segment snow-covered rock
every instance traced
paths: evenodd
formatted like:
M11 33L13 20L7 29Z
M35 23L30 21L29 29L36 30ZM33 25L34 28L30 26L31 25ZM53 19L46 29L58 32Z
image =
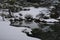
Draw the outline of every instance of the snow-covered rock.
M23 31L24 33L27 32L30 34L32 34L31 31L33 30L29 29L24 29Z
M56 18L60 20L60 17Z
M54 6L50 6L49 9L51 10L55 8Z

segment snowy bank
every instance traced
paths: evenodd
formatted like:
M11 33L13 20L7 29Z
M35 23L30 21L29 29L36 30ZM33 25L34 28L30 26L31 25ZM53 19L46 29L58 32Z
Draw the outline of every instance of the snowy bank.
M0 40L39 40L41 39L30 37L29 37L24 33L20 31L23 31L25 29L31 30L30 29L22 27L18 28L19 27L15 27L8 25L11 23L8 21L0 21Z
M59 22L59 20L53 19L43 19L43 21L45 21L49 23L52 22L50 23Z

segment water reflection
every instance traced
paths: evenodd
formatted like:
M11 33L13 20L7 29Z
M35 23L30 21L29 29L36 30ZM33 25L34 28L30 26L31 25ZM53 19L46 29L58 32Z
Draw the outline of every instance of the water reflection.
M19 21L21 22L17 21L9 25L13 26L18 27L22 26L23 22L24 21Z
M33 23L33 20L28 21L30 20L28 20L23 21L27 24L29 24Z
M53 31L50 27L52 25L50 24L39 23L36 25L38 25L40 30L44 32Z
M19 26L19 27L28 27L33 30L31 32L32 34L29 34L29 32L25 32L25 30L24 31L25 33L26 33L26 35L30 36L30 37L36 37L36 38L42 39L42 40L60 40L60 24L59 23L52 23L52 24L51 23L42 23L43 22L35 23L34 21L28 21L28 20L25 20L25 21L16 22L16 24L14 23L14 26L16 26L16 27ZM16 25L17 25L17 26Z

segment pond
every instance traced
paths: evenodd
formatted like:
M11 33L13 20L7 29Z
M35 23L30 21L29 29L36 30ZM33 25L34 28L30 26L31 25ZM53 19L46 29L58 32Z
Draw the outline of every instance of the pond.
M2 22L0 24L2 24L0 25L2 27L0 28L0 35L1 35L0 37L3 36L4 38L1 38L5 40L5 37L8 40L9 39L19 40L19 39L25 40L25 37L27 37L23 35L21 32L20 32L21 30L20 29L22 27L28 28L31 29L31 31L28 31L27 29L25 29L22 32L25 33L26 35L30 37L34 37L34 38L42 39L42 40L60 40L60 23L43 23L43 22L36 22L32 20L32 21L23 20L23 21L17 21L10 24L10 25L7 25L8 23L7 24L3 22L3 23ZM29 7L31 9L27 11L20 11L19 13L14 13L15 16L17 15L17 16L20 16L17 14L22 13L23 17L24 18L26 14L31 14L33 16L34 19L36 16L37 15L42 12L47 16L47 14L49 14L51 12L47 9L42 7L42 8L34 8L34 7ZM28 38L27 40L29 40ZM3 24L4 23L4 25ZM1 31L1 30L3 30ZM6 36L8 36L6 37ZM21 37L23 37L21 38ZM51 20L51 19L50 19ZM2 26L1 25L2 25ZM17 27L17 28L16 28ZM20 28L19 27L20 27ZM2 35L1 34L2 34ZM3 35L4 34L4 35ZM21 35L20 34L21 34ZM24 37L24 38L23 38Z
M31 32L31 35L28 31L27 33L25 29L23 32L26 33L27 36L38 38L44 40L60 40L60 24L58 23L49 23L37 22L24 20L23 21L12 23L14 24L10 26L19 27L27 27L31 29L33 31L29 31Z

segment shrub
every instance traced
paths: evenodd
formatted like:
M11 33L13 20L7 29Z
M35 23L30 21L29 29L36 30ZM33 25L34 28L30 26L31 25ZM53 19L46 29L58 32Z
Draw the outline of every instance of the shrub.
M56 18L55 19L59 17L59 14L57 13L51 13L50 17L52 18Z
M29 14L30 15L25 15L25 19L29 20L30 18L32 21L33 17L33 16Z

